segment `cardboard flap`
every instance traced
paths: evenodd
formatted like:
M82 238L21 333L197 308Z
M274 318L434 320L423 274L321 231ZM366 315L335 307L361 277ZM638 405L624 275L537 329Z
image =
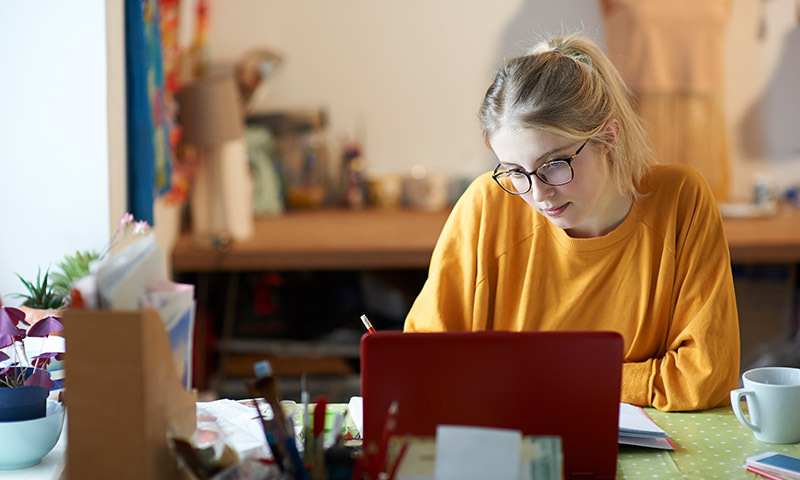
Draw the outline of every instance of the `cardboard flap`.
M160 316L152 310L122 312L114 311L68 310L63 317L67 347L65 358L66 382L65 401L68 413L67 473L69 478L162 479L179 478L177 462L168 445L167 434L189 439L196 429L196 391L187 392L182 386L174 364L167 334Z

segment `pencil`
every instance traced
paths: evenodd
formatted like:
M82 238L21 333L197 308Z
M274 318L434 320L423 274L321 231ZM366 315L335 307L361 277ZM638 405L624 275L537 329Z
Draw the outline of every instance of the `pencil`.
M361 320L364 325L370 334L372 334L376 332L376 331L369 320L366 315L361 315Z
M378 473L386 471L386 459L390 438L394 433L397 423L398 405L398 401L392 401L388 410L380 444L377 459Z
M396 458L389 475L389 480L395 480L401 463L404 457L409 446L409 442L405 441L402 446Z

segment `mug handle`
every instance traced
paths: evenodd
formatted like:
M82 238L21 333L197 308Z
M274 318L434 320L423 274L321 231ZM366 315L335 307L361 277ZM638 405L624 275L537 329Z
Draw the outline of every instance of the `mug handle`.
M759 433L761 428L749 422L745 417L741 409L741 402L744 397L750 397L752 405L756 405L756 399L755 392L742 388L731 391L730 395L733 412L734 412L738 420L745 426Z

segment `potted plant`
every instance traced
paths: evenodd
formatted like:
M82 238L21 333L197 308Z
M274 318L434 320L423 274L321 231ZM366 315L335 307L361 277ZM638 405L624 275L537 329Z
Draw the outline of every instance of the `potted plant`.
M94 250L88 250L86 251L77 251L73 254L65 256L62 262L58 263L57 266L60 270L53 273L50 279L50 284L54 292L66 299L70 299L72 283L88 274L91 262L101 258L101 253Z
M45 278L40 284L37 279L40 290L47 289L51 295L51 301L57 303L56 297L63 299L63 308L67 308L71 303L74 283L89 274L92 262L104 259L115 249L122 245L133 236L146 234L149 230L149 224L144 221L135 221L133 215L126 212L120 219L117 227L106 246L101 251L91 250L77 251L73 254L66 255L62 261L57 264L59 270L52 273L48 284L46 272ZM29 294L19 296L26 299L22 307L28 307L28 300L38 296L47 297L36 290L35 286L29 287L30 283L19 277L29 290ZM37 321L47 315L32 315L26 310L28 320ZM42 303L32 299L30 303ZM35 291L39 295L32 295ZM52 315L52 312L46 312Z
M25 313L28 324L33 324L46 317L60 315L60 311L65 305L65 297L57 292L48 282L49 268L42 279L40 267L37 272L37 276L35 281L28 281L23 278L17 273L15 273L25 287L28 293L23 293L13 294L18 298L24 299L21 305L21 310Z
M106 257L114 249L119 246L132 235L141 235L147 233L150 228L146 221L135 221L133 215L126 212L120 219L117 227L106 246L100 251L93 250L77 251L73 254L66 255L62 261L57 264L59 270L51 274L49 266L42 279L40 267L35 281L28 281L16 272L15 274L24 285L27 293L12 294L18 298L24 299L19 308L26 313L26 321L31 325L48 316L60 316L60 311L70 305L73 283L88 274L92 262Z
M50 390L55 385L46 369L52 360L60 355L60 352L41 351L34 355L28 354L28 346L24 340L28 337L47 337L51 334L62 330L63 326L57 317L50 316L42 319L32 326L25 321L25 313L18 309L10 307L0 307L0 422L28 420L45 416L47 400Z

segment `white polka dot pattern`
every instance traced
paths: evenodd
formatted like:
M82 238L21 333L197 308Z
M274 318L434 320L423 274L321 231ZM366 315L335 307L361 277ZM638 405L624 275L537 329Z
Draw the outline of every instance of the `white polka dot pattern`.
M769 451L773 451L800 458L800 443L788 445L768 444L755 439L751 430L740 424L729 406L700 412L661 412L652 408L644 409L653 421L672 436L671 440L675 447L675 452L620 445L618 457L617 479L624 480L659 479L688 479L699 480L722 479L758 479L762 478L745 470L744 462L747 457Z

